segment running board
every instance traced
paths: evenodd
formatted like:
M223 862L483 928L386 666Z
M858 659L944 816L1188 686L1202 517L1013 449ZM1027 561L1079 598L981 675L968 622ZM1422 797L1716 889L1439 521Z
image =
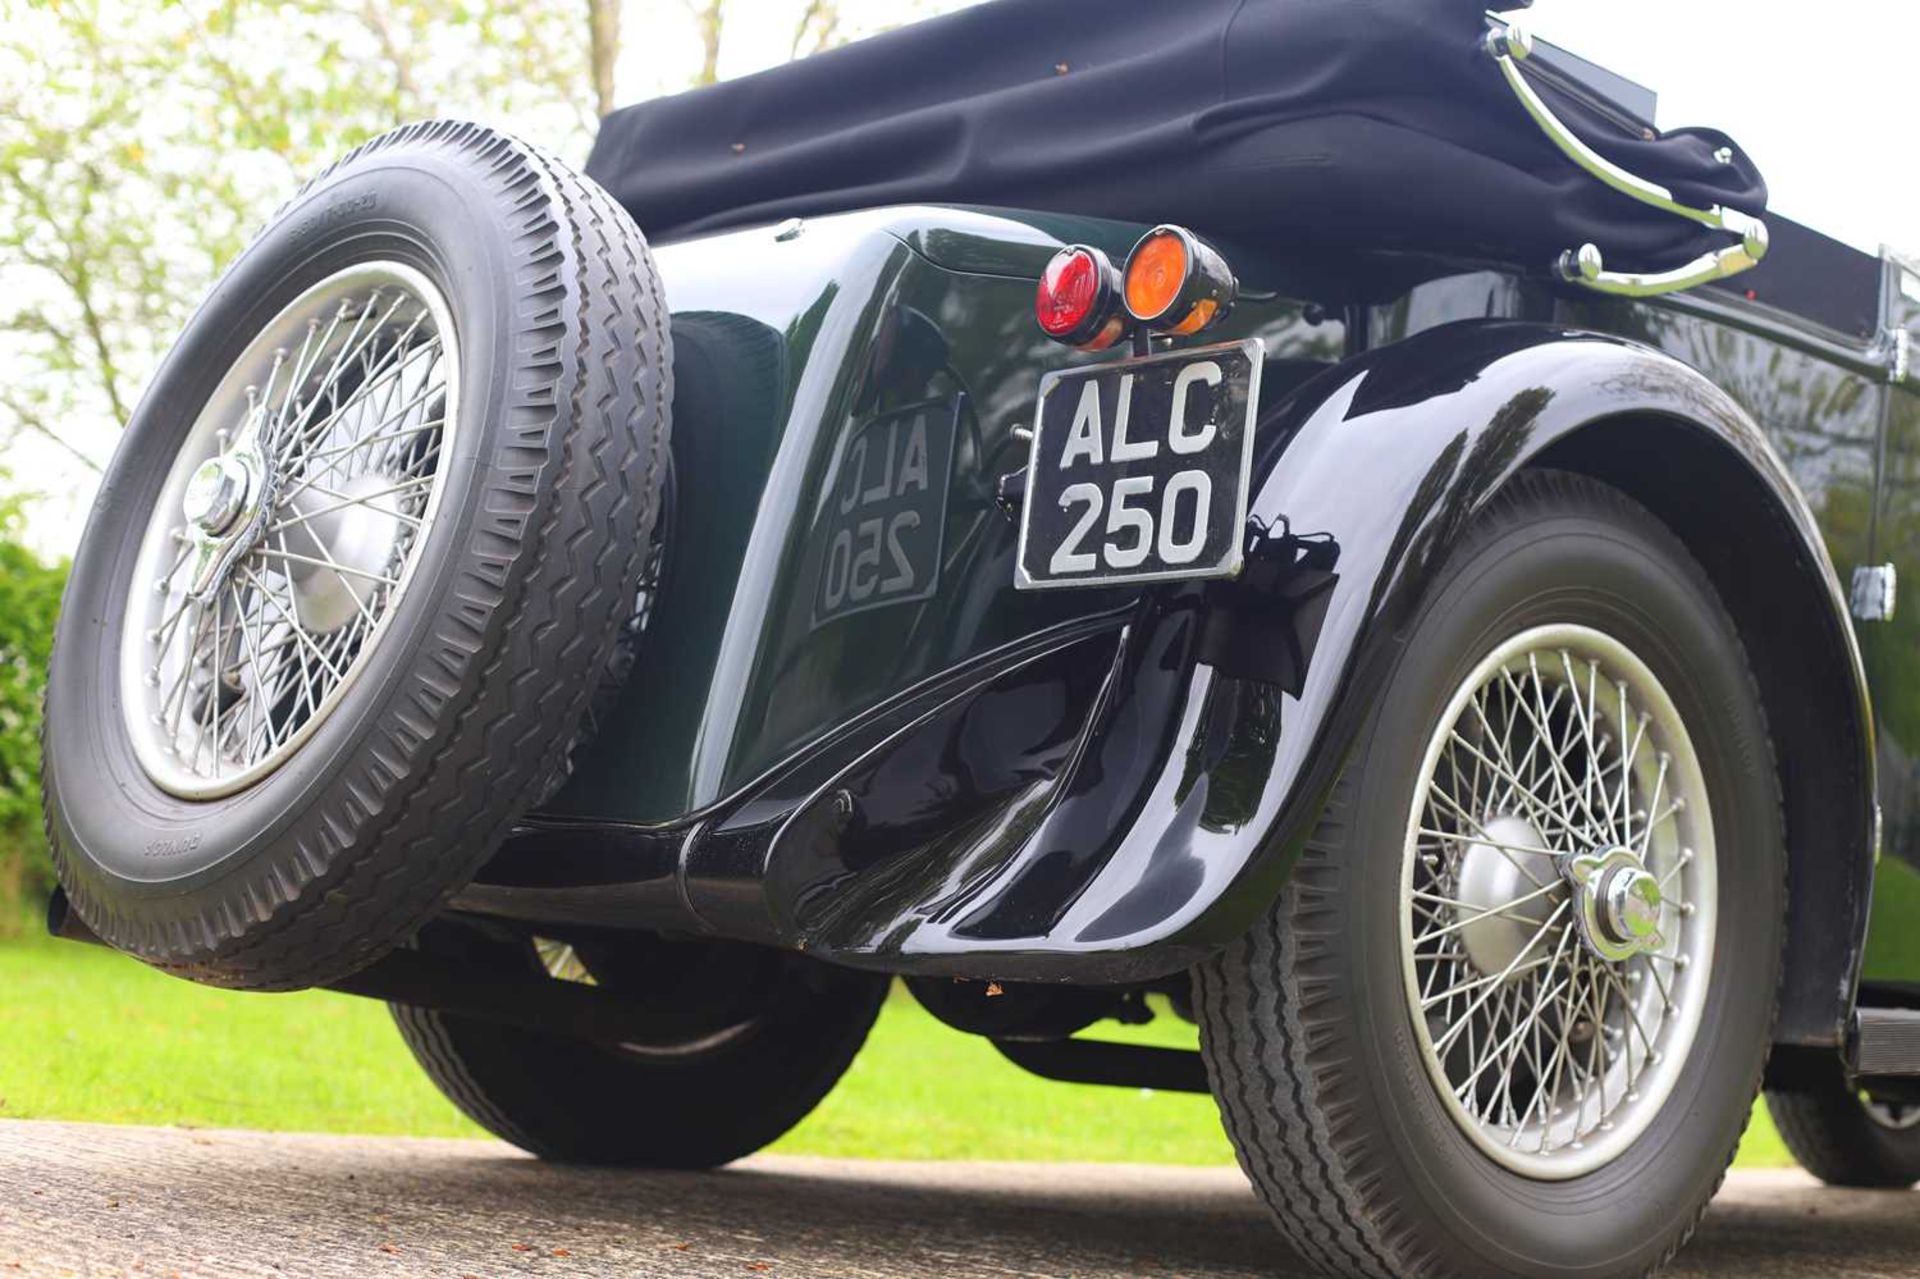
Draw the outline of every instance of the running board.
M1920 1010L1902 1009L1858 1009L1854 1016L1848 1054L1852 1071L1856 1076L1920 1076Z

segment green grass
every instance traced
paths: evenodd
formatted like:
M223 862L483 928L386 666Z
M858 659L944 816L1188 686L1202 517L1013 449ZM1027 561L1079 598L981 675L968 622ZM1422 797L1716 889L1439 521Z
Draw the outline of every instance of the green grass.
M378 1004L333 994L245 995L202 988L167 977L104 950L30 937L0 944L0 1116L150 1124L416 1135L479 1135L425 1080ZM1032 1077L1003 1060L987 1043L939 1025L898 991L844 1082L811 1117L774 1147L792 1153L903 1159L1043 1159L1207 1164L1232 1161L1211 1102L1205 1097L1053 1083ZM1762 1109L1742 1145L1741 1164L1779 1167L1789 1160ZM1165 1045L1192 1045L1193 1029L1165 1015L1150 1026L1115 1034Z

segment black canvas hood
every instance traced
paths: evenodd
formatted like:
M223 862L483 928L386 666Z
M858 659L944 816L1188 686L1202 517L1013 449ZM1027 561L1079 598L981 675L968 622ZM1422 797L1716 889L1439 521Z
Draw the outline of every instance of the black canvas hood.
M766 72L626 108L607 117L587 167L658 241L780 218L902 203L968 203L1182 224L1225 238L1285 238L1297 244L1452 252L1545 267L1563 250L1593 241L1617 269L1667 269L1726 239L1616 193L1580 170L1545 139L1482 48L1486 11L1466 0L993 0ZM1719 131L1686 128L1654 135L1542 83L1549 105L1601 154L1697 206L1719 203L1756 215L1765 211L1766 185L1744 153Z

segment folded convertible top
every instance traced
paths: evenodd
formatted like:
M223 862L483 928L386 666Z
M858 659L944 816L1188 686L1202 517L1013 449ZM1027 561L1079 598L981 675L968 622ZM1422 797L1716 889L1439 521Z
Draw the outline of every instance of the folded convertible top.
M1583 242L1602 245L1609 264L1642 271L1669 268L1726 238L1615 192L1578 168L1548 142L1482 49L1486 10L1475 0L995 0L755 75L626 108L607 117L587 166L657 241L790 216L912 202L980 204L1189 225L1219 237L1461 253L1541 267ZM1605 158L1669 188L1681 202L1763 213L1766 186L1744 152L1715 130L1685 129L1659 134L1587 95L1542 80L1536 87L1559 116Z

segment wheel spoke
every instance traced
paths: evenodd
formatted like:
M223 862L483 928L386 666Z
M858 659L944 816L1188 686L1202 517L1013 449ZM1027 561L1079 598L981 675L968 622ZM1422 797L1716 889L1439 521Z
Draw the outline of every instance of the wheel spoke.
M1493 985L1499 984L1505 977L1528 972L1551 965L1555 962L1553 957L1541 956L1514 969L1511 974L1482 975L1461 981L1436 994L1422 1000L1421 1005L1423 1010L1461 995Z
M265 532L276 533L318 520L322 517L355 507L360 507L375 511L382 516L390 517L418 526L422 521L382 507L376 507L371 504L380 498L413 493L431 486L434 482L434 476L421 476L403 480L374 491L362 494L348 494L313 481L307 482L299 491L313 490L322 496L336 499L333 503L307 512L293 514L268 525Z
M1548 883L1497 907L1485 908L1432 894L1415 893L1424 900L1435 901L1455 907L1455 921L1447 925L1416 936L1413 943L1417 946L1465 929L1484 919L1499 918L1530 925L1536 922L1518 911L1517 907L1562 891L1557 883Z
M307 556L287 550L282 547L257 547L253 554L276 561L325 568L342 577L351 577L388 586L398 586L397 578L341 564L325 551L325 544L316 538L313 544L323 552L321 558Z
M1567 903L1561 901L1536 929L1528 942L1497 976L1494 986L1480 996L1466 1009L1461 1022L1435 1045L1436 1051L1443 1056L1450 1041L1449 1036L1456 1034L1461 1027L1471 1023L1472 1014L1484 1005L1493 990L1499 989L1499 984L1513 975L1521 961L1566 913Z
M1494 1158L1540 1176L1567 1176L1610 1157L1670 1086L1681 1009L1701 988L1678 977L1703 945L1696 923L1709 832L1689 810L1686 734L1644 663L1600 633L1568 626L1543 628L1494 650L1456 694L1444 722L1436 726L1407 834L1402 942L1410 1010L1430 1075L1454 1118ZM1620 916L1634 899L1604 877L1629 873L1660 891L1655 922L1662 949L1632 943Z
M1460 807L1451 798L1436 790L1429 790L1435 797L1439 798L1465 823L1475 832L1474 843L1484 843L1498 851L1537 888L1546 886L1547 882L1541 879L1501 842L1489 835L1479 821Z
M188 429L139 553L144 579L129 606L122 686L141 764L166 789L193 799L231 793L284 763L363 667L413 569L440 486L458 416L457 343L447 304L426 275L396 262L350 266L307 291L259 329L228 372L224 387Z

